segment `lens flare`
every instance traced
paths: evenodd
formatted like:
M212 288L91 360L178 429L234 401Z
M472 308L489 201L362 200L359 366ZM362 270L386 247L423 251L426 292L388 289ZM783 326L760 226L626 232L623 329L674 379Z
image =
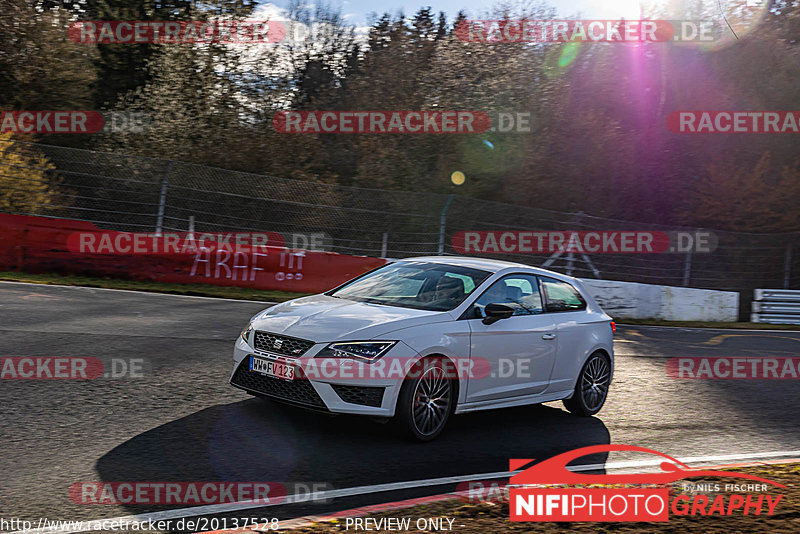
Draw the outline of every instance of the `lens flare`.
M574 65L576 59L582 50L581 43L574 41L551 47L546 50L544 59L545 75L549 77L554 77L562 75L569 71Z
M562 48L561 54L558 61L558 66L562 68L566 67L574 61L578 55L580 47L580 43L576 42L570 42L565 44Z

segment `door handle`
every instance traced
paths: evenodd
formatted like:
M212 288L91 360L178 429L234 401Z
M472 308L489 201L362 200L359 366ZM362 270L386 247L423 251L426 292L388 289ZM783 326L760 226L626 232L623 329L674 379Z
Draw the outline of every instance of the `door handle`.
M545 340L552 340L556 338L556 334L550 333L542 335L542 339Z

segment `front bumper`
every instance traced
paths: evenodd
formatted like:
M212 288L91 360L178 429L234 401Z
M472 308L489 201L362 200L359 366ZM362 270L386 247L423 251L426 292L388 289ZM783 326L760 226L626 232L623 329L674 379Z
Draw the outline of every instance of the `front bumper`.
M390 417L394 415L396 403L403 380L401 369L419 357L415 351L400 341L375 364L367 364L348 359L336 360L328 358L314 359L315 355L325 347L327 343L316 344L301 357L295 359L254 349L239 337L234 348L234 367L230 379L232 385L256 395L307 408L335 413L368 415L380 417ZM288 381L263 375L249 370L249 358L254 355L295 366L295 380Z

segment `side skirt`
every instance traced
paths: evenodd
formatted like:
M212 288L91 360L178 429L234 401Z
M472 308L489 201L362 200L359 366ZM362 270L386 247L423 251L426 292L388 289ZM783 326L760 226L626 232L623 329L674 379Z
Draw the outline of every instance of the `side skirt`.
M458 405L455 410L454 414L466 413L483 410L528 405L554 401L564 399L570 397L573 392L572 388L569 390L547 393L522 396L503 399L496 399L474 403L467 403Z

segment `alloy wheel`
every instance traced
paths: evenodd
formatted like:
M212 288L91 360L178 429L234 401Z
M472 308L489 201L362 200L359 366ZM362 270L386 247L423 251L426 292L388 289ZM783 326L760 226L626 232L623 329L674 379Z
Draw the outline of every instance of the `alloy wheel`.
M607 394L610 380L610 367L608 361L603 357L599 355L595 355L587 363L583 372L581 389L584 402L587 408L591 411L598 409L604 402Z
M450 408L451 386L449 381L441 367L432 366L425 370L416 385L413 397L413 422L417 430L423 435L430 435L436 433L445 422Z

